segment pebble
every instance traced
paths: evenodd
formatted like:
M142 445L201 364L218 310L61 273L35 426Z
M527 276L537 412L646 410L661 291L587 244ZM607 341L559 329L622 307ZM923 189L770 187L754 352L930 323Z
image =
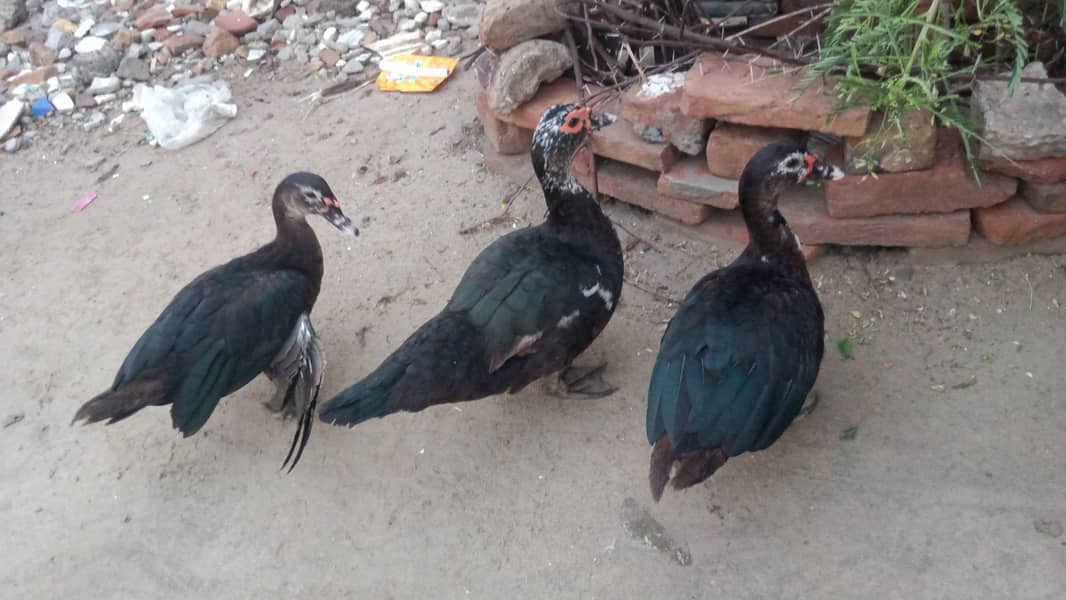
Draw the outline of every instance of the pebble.
M293 59L295 55L293 48L290 46L285 46L278 50L277 55L278 60L287 61Z
M247 55L246 60L251 63L260 61L266 53L266 49L260 48L250 48Z
M59 113L64 113L73 111L75 107L74 101L66 92L61 92L51 97L51 103Z
M80 22L74 32L74 37L79 39L84 38L95 24L95 20L91 17L87 17Z
M418 26L425 24L429 17L429 14L426 12L418 12L413 19Z
M24 104L20 100L14 99L5 103L0 109L0 137L4 137L18 121L24 110Z
M362 0L356 4L356 11L359 13L365 12L371 5L368 0Z
M60 60L66 60L70 58L73 54L72 49L64 47L59 50L57 57Z
M337 27L330 26L324 31L322 35L323 40L328 41L332 41L336 38L337 34Z
M94 95L94 99L97 104L104 104L112 101L117 98L117 94L113 93L106 93L104 94Z
M407 18L401 20L398 24L397 29L400 31L412 31L418 28L419 24L416 20L412 19L405 19Z
M86 92L95 96L108 93L115 92L121 87L120 77L112 76L110 77L94 77L91 84Z
M339 36L336 41L349 47L358 47L367 34L367 30L358 29L357 29L343 33Z
M444 33L438 29L426 32L425 38L425 42L432 44L437 41L442 39Z
M78 41L74 49L78 54L87 54L101 50L107 44L107 40L101 37L87 36Z
M351 60L344 65L343 70L346 73L351 74L355 74L363 71L365 67L362 63L357 60Z
M18 151L21 145L21 137L15 137L5 142L4 146L4 150L9 153L13 153Z
M429 13L433 13L442 11L444 7L444 3L439 0L423 0L420 4L421 10Z
M106 22L93 25L89 30L90 35L99 37L108 38L115 34L118 30L122 28L121 24L116 22Z

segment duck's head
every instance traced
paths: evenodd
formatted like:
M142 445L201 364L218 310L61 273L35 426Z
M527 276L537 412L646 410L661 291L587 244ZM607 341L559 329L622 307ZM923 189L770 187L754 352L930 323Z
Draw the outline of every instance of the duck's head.
M553 185L562 188L577 184L570 172L570 165L575 153L588 142L593 131L615 122L615 116L605 113L593 114L589 107L573 104L557 104L548 108L542 116L533 134L531 156L535 170L543 185L547 187Z
M329 185L321 176L308 172L298 172L288 175L277 187L274 194L275 210L281 209L285 217L293 219L301 219L309 215L319 215L342 231L358 236L359 232L348 217L343 213L339 203Z
M776 143L765 146L755 154L744 169L741 179L752 183L757 182L776 190L788 185L799 185L808 181L835 180L842 178L844 174L840 168L826 162L820 157L794 144Z

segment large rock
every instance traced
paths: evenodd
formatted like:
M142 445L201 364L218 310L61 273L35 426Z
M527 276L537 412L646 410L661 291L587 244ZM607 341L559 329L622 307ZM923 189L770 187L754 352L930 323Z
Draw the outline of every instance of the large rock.
M79 54L73 57L68 64L72 69L78 81L84 86L90 85L94 77L106 77L116 72L123 54L115 48L106 47L98 51L86 54Z
M563 30L567 21L562 13L563 3L559 0L488 0L482 14L480 29L480 39L486 47L497 49L506 49L528 40Z
M898 124L885 118L879 113L871 120L867 132L863 136L845 138L845 166L847 173L860 175L872 172L885 172L894 173L932 168L936 160L937 135L933 115L927 111L911 110L903 114Z
M987 144L982 144L979 156L983 158L997 155L1016 160L1033 160L1066 155L1066 96L1052 84L1020 83L1012 97L1009 92L1009 81L978 80L975 85L971 104L975 125ZM1041 63L1032 63L1024 69L1023 76L1034 78L1047 78L1047 71Z
M681 101L681 111L686 115L765 127L782 127L794 129L811 130L842 136L860 136L866 133L870 110L866 107L855 107L834 115L837 97L833 91L834 81L828 78L814 81L800 93L803 74L793 71L781 71L782 65L769 59L746 56L724 56L718 53L705 53L697 63L686 73L684 90Z
M510 49L503 54L489 90L489 105L497 115L508 115L535 95L541 83L550 82L560 77L573 64L567 46L560 43L547 40L536 39L524 42Z
M648 139L646 132L658 132L657 141L667 141L686 154L695 156L702 153L707 141L707 133L714 121L682 115L680 103L684 85L684 73L652 74L642 84L633 86L621 97L622 117L636 126L639 135Z

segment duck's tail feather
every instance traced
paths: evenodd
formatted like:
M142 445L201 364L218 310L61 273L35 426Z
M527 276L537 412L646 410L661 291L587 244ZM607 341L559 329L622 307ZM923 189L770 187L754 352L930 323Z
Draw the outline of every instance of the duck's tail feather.
M162 380L156 378L141 378L98 395L81 406L76 413L71 424L83 421L88 424L106 420L108 424L112 424L129 416L148 406L168 404Z
M679 490L696 485L706 480L725 464L728 458L722 450L717 448L698 450L681 458L677 469L671 482L672 487Z
M668 435L663 434L653 445L650 463L649 480L652 496L655 502L659 501L669 479L674 461L674 457Z

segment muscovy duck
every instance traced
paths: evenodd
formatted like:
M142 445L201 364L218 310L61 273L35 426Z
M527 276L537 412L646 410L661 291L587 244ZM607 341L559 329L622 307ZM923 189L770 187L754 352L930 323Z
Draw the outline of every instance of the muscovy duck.
M731 264L705 276L688 293L665 331L648 390L647 433L652 449L649 478L653 498L658 501L669 479L675 462L679 463L671 481L675 490L690 487L707 479L731 457L767 448L778 439L800 411L816 379L824 349L823 312L809 276L800 243L777 208L778 198L788 187L819 179L840 179L844 172L793 144L772 144L759 150L744 168L739 184L740 206L751 239L745 249Z
M74 421L117 423L147 406L171 405L172 424L187 438L201 429L221 399L246 385L263 372L277 385L276 393L267 406L275 412L285 410L299 416L297 431L285 463L297 464L308 439L325 361L309 316L318 295L323 274L323 255L315 234L304 217L318 214L345 233L359 235L349 218L344 215L333 191L322 177L301 171L287 176L275 189L272 206L277 232L274 240L253 252L206 271L180 290L151 326L140 337L121 366L110 389L85 403L76 413Z
M548 206L546 222L510 233L488 246L470 265L443 311L421 326L372 373L323 404L319 417L326 422L351 426L400 411L416 412L437 404L474 400L505 392L517 392L536 379L564 370L560 378L568 394L597 397L615 391L599 378L603 365L589 369L570 366L605 327L617 306L623 280L623 258L618 236L591 193L578 184L569 167L576 152L587 142L591 131L613 121L610 115L593 115L587 107L568 104L551 106L542 116L534 132L531 158Z

